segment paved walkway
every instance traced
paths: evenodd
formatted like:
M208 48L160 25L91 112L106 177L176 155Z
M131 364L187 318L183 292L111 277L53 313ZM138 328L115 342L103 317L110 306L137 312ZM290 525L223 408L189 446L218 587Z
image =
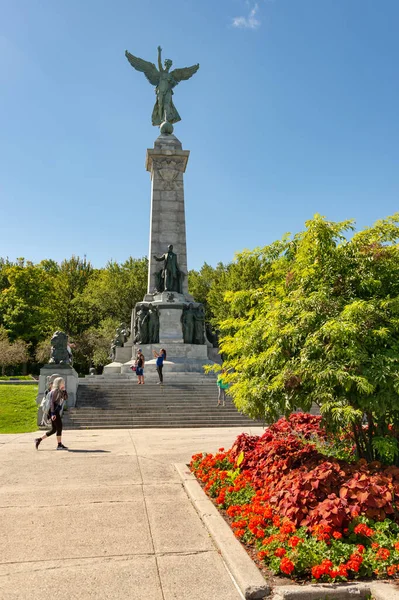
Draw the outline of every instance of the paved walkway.
M241 598L207 532L185 493L173 464L177 462L188 462L192 454L201 451L215 452L220 446L229 447L242 429L209 429L139 430L100 430L66 431L63 442L70 447L70 452L55 452L56 439L45 440L37 452L34 447L35 434L0 435L0 600L42 600L46 595L62 600L81 599L144 600L237 600ZM262 433L261 427L248 430L252 434Z

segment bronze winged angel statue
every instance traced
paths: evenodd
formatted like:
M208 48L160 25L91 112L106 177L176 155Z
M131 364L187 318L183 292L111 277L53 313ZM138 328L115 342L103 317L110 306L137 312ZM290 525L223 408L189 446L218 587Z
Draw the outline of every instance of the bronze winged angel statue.
M159 126L165 121L171 124L178 122L181 118L172 100L173 93L173 89L181 80L187 80L193 76L199 68L199 64L189 67L171 70L170 69L173 63L170 59L166 59L163 67L161 55L162 49L159 45L158 50L158 70L154 64L134 56L126 50L125 54L132 67L139 71L144 73L146 78L152 85L156 86L155 91L157 98L152 115L152 125Z

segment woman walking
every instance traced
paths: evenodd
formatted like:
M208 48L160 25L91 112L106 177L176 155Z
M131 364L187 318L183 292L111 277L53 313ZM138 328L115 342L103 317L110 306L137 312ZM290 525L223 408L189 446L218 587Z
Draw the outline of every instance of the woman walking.
M141 349L139 349L137 354L136 363L136 372L138 379L138 384L144 384L144 372L145 358L143 354Z
M156 369L158 373L159 379L158 385L163 385L163 372L162 374L164 360L166 360L166 351L163 347L158 354L154 349L153 354L156 359Z
M67 447L63 445L61 440L62 432L62 420L61 416L63 405L67 397L67 393L65 389L65 382L63 378L58 377L53 381L50 393L50 407L49 412L51 421L52 429L40 438L35 439L35 446L37 450L41 442L45 439L56 433L58 445L57 446L57 450L67 450Z

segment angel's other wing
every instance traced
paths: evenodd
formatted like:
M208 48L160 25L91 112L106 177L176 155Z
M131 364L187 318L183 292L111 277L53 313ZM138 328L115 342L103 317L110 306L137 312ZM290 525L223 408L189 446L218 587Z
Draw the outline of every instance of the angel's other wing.
M171 73L171 74L177 83L183 80L186 80L190 78L197 72L199 68L199 64L197 64L190 67L183 68L179 69L174 69Z
M159 81L159 72L154 64L137 57L131 54L126 50L125 55L132 67L139 71L144 73L148 81L153 85L158 85Z

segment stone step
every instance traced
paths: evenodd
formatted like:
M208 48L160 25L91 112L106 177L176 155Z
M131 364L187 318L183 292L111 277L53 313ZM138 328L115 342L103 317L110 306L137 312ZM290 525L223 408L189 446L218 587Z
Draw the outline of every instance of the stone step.
M158 405L169 403L176 403L183 406L196 404L201 402L210 405L217 402L217 394L205 395L200 397L180 396L173 396L162 398L155 398L150 396L146 397L125 397L117 395L113 396L103 396L99 394L98 396L85 396L79 395L80 404L98 406L102 404L105 405L110 403L124 405L130 405L134 406L139 404Z
M188 420L233 420L248 420L249 418L243 415L227 413L216 415L210 415L194 413L190 415L185 415L174 413L164 413L158 416L150 413L145 414L136 415L126 414L107 415L91 414L93 415L86 414L82 415L78 414L69 415L67 418L72 421L84 421L82 420L90 421L94 420L99 421L115 421L130 420L134 421L150 419L154 421L171 420L181 421Z
M87 389L79 390L79 392L82 397L92 397L93 395L100 394L106 396L112 395L110 396L120 395L126 397L144 397L153 396L159 398L164 396L168 397L172 395L181 396L190 396L194 394L197 394L201 396L217 395L218 392L216 388L206 389L202 391L198 391L198 389L192 389L178 390L170 389L167 391L163 388L161 391L159 387L155 390L146 389L140 392L139 390L120 389L116 390L110 389L95 389L91 390Z
M212 413L204 411L195 411L182 413L178 411L164 411L156 413L153 411L139 412L117 411L113 412L97 411L81 411L73 413L67 413L68 418L76 420L89 419L102 419L102 420L130 418L137 419L154 418L152 419L173 418L181 419L200 418L212 418L221 419L226 417L235 419L238 414L238 418L250 418L235 412L223 409L223 415L218 413Z
M215 417L210 417L195 415L182 417L177 415L163 415L160 419L150 415L138 417L133 417L126 415L124 416L115 416L112 420L112 422L137 422L142 421L155 422L172 421L176 422L197 421L217 422L230 421L251 421L248 418L240 416L230 415L226 415ZM72 416L67 419L71 421L88 422L93 422L93 421L106 423L110 422L110 418L92 417L75 418Z
M80 404L76 407L79 409L86 408L104 410L127 410L132 411L142 409L159 409L163 408L168 409L174 409L183 411L186 410L190 410L196 407L206 410L211 410L215 407L217 407L216 400L208 402L200 402L190 403L189 401L185 402L179 402L149 403L144 403L141 401L140 403L128 402L123 403L117 402L107 403L101 402ZM232 409L236 410L234 406L230 405Z
M133 416L128 414L102 415L97 414L91 415L86 413L87 414L74 414L68 416L69 420L74 421L92 420L105 421L122 421L128 419L133 421L150 419L160 421L164 419L166 420L171 419L178 421L191 420L205 420L248 419L248 417L231 413L226 413L222 415L208 415L196 413L181 415L177 413L163 413L156 417L151 413L135 415Z
M171 427L178 428L182 426L190 426L194 427L201 426L205 427L209 426L232 427L247 426L251 427L256 426L262 426L262 424L249 421L226 420L222 421L203 421L199 420L187 421L189 420L182 421L168 420L156 421L152 420L142 421L133 421L125 420L119 422L117 421L107 422L101 421L84 421L74 422L72 421L67 423L68 427L76 425L84 427L87 426L108 427L112 427L116 429L122 426L127 426L139 428L153 426L154 428Z
M217 388L216 384L203 383L198 385L194 383L164 383L162 386L157 383L150 384L152 383L139 384L136 382L129 382L125 383L119 382L114 384L105 381L103 384L89 384L85 385L79 384L80 389L86 390L97 389L110 389L139 390L145 390L149 388L153 390L163 389L164 390L174 389L178 390L199 389L215 389Z
M198 392L198 390L187 390L183 392L170 391L169 393L163 392L153 393L148 390L140 394L139 392L133 393L127 390L112 391L110 390L94 390L90 392L86 391L79 391L80 398L90 399L99 396L103 398L114 398L133 399L146 398L144 399L154 398L154 400L160 400L170 398L192 398L201 397L210 398L219 396L217 390L206 390L202 393Z
M175 373L168 373L164 374L164 378L165 384L184 384L207 385L211 384L215 385L217 377L214 375L201 375L194 372L190 373L177 372ZM87 386L94 385L101 383L111 385L115 383L127 385L137 384L137 376L134 374L130 375L126 374L116 375L98 376L83 378L79 378L79 385ZM157 373L145 371L144 375L145 377L146 385L155 385L159 380Z
M197 383L187 378L184 383L172 383L161 387L154 384L138 385L135 381L119 379L110 381L102 380L78 385L77 406L68 410L65 414L64 424L68 428L141 428L204 427L224 427L260 425L239 412L229 398L225 407L217 407L218 391L214 381Z
M226 415L217 417L208 417L196 415L187 417L180 417L176 415L172 415L162 416L162 418L156 418L153 416L145 416L133 418L126 415L122 417L115 417L112 419L97 417L77 418L69 417L68 421L73 422L88 423L92 422L108 424L109 423L126 423L130 422L135 423L142 422L155 423L172 422L176 423L189 422L217 422L222 423L227 422L249 422L254 423L250 419L242 416Z
M152 412L156 409L159 413L164 412L174 412L184 414L195 412L206 413L211 413L218 414L220 411L220 406L218 406L214 403L211 406L197 404L192 406L186 405L179 405L167 404L146 406L148 405L138 405L126 406L121 405L109 406L77 406L79 407L69 409L69 414L80 413L86 412L92 414L93 412L114 414L118 412L136 414L146 412ZM226 404L223 408L227 412L237 413L237 410L234 406Z
M238 423L223 423L225 424L215 423L211 424L207 423L186 423L178 424L172 423L168 424L164 423L160 424L156 424L152 423L148 424L125 424L116 426L112 424L102 425L92 424L88 425L74 424L66 424L64 429L132 429L166 429L205 428L219 428L224 427L229 428L233 428L241 426L245 426L249 427L260 426L259 423L251 422L247 424Z
M89 399L98 397L107 398L139 399L141 398L159 400L171 398L189 399L198 398L210 398L219 396L217 390L206 390L202 393L198 392L198 390L187 390L183 392L177 391L161 392L155 393L148 390L142 393L138 392L134 393L128 390L124 391L124 390L113 391L109 390L94 390L90 392L86 390L84 391L79 391L79 397L82 398Z

